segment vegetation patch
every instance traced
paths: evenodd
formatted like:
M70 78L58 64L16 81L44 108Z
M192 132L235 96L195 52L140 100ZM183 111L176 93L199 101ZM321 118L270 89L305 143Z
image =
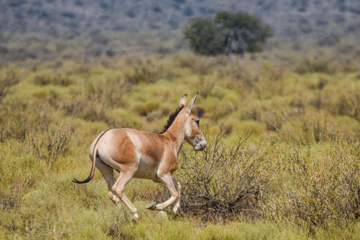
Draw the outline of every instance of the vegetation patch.
M222 56L206 57L185 53L177 56L134 56L114 57L112 62L63 60L46 65L33 62L17 66L5 66L0 69L0 82L4 83L0 103L0 238L34 238L159 239L196 237L202 239L226 238L231 239L245 238L326 239L356 238L359 231L359 144L360 130L358 106L360 86L356 70L338 72L343 67L334 61L336 73L306 69L299 73L293 65L280 61L272 65L266 57L267 53L230 58ZM141 217L137 224L132 223L126 208L116 208L108 198L106 185L98 171L90 184L80 186L71 184L72 177L87 174L91 164L88 158L88 149L91 142L101 131L115 127L130 127L152 132L160 132L170 113L176 109L179 97L185 93L192 94L199 90L200 94L195 111L200 117L209 146L202 152L195 152L185 143L179 158L179 167L174 177L182 184L180 215L173 216L170 212L165 220L160 213L148 211L144 207L151 201L168 199L167 189L151 182L133 179L124 191L138 209ZM63 77L70 80L69 84L60 83Z

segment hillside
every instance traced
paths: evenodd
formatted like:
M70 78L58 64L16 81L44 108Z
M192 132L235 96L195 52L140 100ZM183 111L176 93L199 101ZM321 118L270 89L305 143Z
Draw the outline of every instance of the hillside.
M246 11L260 17L273 28L276 33L264 50L279 53L295 51L300 53L319 52L323 48L337 49L333 55L341 54L351 59L359 57L360 53L357 41L360 36L360 5L358 1L342 0L293 1L277 0L237 1L233 0L221 1L196 1L184 0L162 1L102 1L98 0L90 1L78 0L74 1L50 0L45 1L33 0L3 1L0 4L0 65L27 59L45 61L57 59L77 58L98 60L103 58L108 59L134 53L148 54L153 53L165 54L174 53L188 49L187 43L183 39L181 29L188 20L195 17L211 16L220 10Z
M0 29L1 33L12 32L18 32L25 33L34 32L61 33L65 32L80 33L93 30L130 30L153 29L179 29L186 23L189 18L213 15L216 11L223 10L245 11L257 15L270 24L278 33L291 35L296 31L308 33L318 29L335 26L346 26L348 30L359 29L360 15L360 3L355 0L318 0L314 1L304 0L270 0L266 1L262 0L252 1L240 0L212 1L177 0L167 1L149 0L151 1L139 0L108 1L96 0L92 1L78 0L73 1L67 0L28 0L6 1L2 0L0 4Z

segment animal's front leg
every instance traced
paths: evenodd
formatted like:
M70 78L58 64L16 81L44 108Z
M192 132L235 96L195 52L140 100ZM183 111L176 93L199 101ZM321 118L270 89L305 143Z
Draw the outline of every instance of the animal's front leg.
M180 198L181 194L180 189L181 191L181 185L177 180L173 179L174 184L178 193L178 198L174 204L172 206L172 210L175 215L180 207Z
M176 202L176 201L179 197L178 191L176 189L170 173L168 173L163 175L159 174L158 175L158 176L161 181L166 187L170 192L171 196L168 200L164 202L159 204L151 203L146 206L147 209L154 210L162 211L163 210L170 205Z

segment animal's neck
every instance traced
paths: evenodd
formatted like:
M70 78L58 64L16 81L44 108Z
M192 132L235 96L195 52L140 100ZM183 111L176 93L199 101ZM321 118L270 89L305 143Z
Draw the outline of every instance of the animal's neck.
M185 122L178 116L174 121L172 124L164 134L165 135L170 139L176 152L176 156L179 153L183 142L184 142L185 136L184 132L185 130Z

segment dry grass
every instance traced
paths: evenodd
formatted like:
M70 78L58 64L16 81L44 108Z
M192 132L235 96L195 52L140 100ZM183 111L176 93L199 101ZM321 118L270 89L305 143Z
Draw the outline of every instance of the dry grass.
M213 57L207 58L185 54L174 57L127 56L107 64L89 61L65 61L47 65L25 64L0 69L2 92L0 100L0 238L30 238L162 239L177 238L220 239L253 238L300 239L310 238L325 239L357 238L359 231L359 191L360 187L359 164L359 68L343 68L342 61L319 62L315 60L300 62L295 66L279 61L271 64L266 55L246 55L240 58ZM115 208L107 198L106 187L98 172L92 182L84 186L74 186L70 180L75 176L86 176L90 168L87 152L88 146L98 133L109 127L133 127L149 131L160 131L169 113L176 108L179 98L185 93L192 94L198 91L202 92L196 104L203 126L206 121L209 146L204 152L196 153L184 145L184 153L179 156L180 166L175 176L183 185L181 216L170 216L170 220L164 220L155 213L144 210L148 201L165 199L168 195L163 187L144 181L132 181L126 190L128 195L140 210L141 219L138 224L129 223L127 210ZM221 135L217 135L221 122L224 122Z

